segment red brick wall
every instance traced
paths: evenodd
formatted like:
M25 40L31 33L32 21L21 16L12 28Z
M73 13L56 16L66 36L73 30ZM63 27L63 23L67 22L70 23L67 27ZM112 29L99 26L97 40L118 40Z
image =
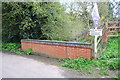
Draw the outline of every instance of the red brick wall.
M40 53L44 53L50 56L56 57L59 58L66 58L66 47L61 45L55 45L42 43L32 43L32 50L37 52Z
M32 48L31 42L23 41L21 42L21 46L23 50L27 50L28 48Z
M22 48L23 50L27 50L28 48L32 48L32 50L39 53L43 53L48 55L51 56L58 58L65 58L74 59L80 57L86 58L87 59L93 57L91 55L91 51L92 47L84 47L67 45L53 44L47 43L49 44L45 43L33 42L21 41Z
M67 56L68 54L67 58L72 59L78 58L79 57L86 58L87 59L93 57L91 55L92 51L91 53L91 47L84 47L72 46L68 46L67 49Z

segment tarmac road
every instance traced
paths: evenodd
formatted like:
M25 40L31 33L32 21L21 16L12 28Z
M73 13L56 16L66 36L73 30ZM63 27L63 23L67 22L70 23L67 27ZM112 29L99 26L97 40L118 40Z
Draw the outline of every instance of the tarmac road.
M21 56L10 54L2 53L2 77L5 78L78 78L82 77L78 74L70 73L68 71L64 70L58 66L47 64L43 62L37 61L33 59L27 58Z

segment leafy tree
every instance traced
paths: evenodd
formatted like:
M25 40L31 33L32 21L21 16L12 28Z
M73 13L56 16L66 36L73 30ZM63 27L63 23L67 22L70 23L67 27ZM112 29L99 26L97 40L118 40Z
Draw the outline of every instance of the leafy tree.
M80 34L82 26L83 28L84 26L81 21L79 21L72 16L68 15L70 14L65 13L65 11L64 7L61 6L60 3L56 2L3 2L2 5L2 13L3 13L2 17L3 27L2 29L3 35L2 37L4 42L11 42L20 41L20 39L30 39L28 38L37 39L52 39L65 40L69 40L74 39Z

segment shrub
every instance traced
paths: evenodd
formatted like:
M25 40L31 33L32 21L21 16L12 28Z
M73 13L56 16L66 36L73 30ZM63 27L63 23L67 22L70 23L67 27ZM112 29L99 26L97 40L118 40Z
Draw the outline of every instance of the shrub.
M19 48L20 48L20 44L18 43L2 43L2 49L5 50L14 51Z
M58 2L27 2L29 3L23 2L3 2L2 5L2 11L3 9L2 16L2 24L3 22L2 29L2 41L5 42L18 42L22 39L30 38L33 39L49 39L66 40L75 39L80 33L85 25L82 20L81 21L78 17L72 16L69 14L65 12L65 7L64 7Z

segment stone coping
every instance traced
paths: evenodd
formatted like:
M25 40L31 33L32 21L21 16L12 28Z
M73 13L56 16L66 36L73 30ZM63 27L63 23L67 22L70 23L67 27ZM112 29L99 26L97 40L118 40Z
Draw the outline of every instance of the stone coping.
M91 47L93 45L91 43L81 42L76 42L62 41L58 41L48 40L44 40L30 39L21 39L21 41L33 42L37 43L41 43L52 44L65 45L76 46L87 47Z

